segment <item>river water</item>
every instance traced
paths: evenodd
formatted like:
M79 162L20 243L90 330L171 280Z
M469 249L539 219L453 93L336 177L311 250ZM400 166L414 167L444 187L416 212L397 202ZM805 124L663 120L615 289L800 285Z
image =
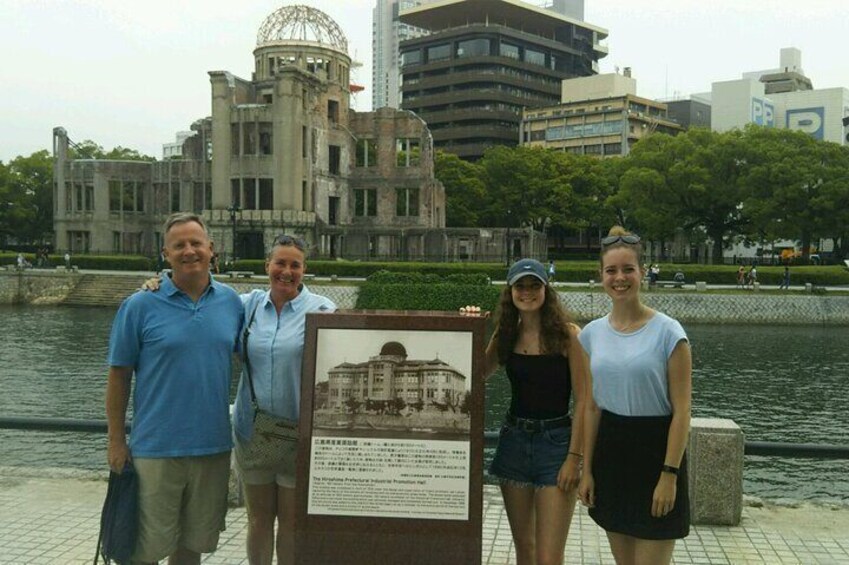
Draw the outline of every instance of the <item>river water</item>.
M694 363L693 416L731 418L739 424L749 440L813 443L849 444L849 328L744 326L740 325L707 326L691 325L685 326L692 343ZM0 415L104 419L104 392L108 335L114 309L104 308L16 307L0 306ZM829 461L749 457L745 459L744 492L765 498L787 498L849 503L849 460ZM0 430L0 465L104 469L105 436L85 434ZM487 383L486 428L496 430L509 403L509 386L503 374L497 374Z

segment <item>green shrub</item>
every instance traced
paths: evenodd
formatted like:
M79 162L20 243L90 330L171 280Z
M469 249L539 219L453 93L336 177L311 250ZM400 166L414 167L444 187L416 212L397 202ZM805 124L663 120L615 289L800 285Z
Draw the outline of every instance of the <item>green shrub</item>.
M493 311L496 307L500 290L497 286L490 286L442 283L436 284L383 284L365 283L360 289L357 300L356 308L361 309L427 310L455 311L463 306L471 304L478 305L484 310Z
M147 257L123 255L118 256L104 255L71 255L71 264L83 269L102 270L135 271L149 271L155 269L156 261ZM64 256L59 254L48 255L48 267L64 266ZM9 253L0 253L0 265L16 263L17 253ZM35 266L36 262L34 254L24 253L24 257Z
M406 272L401 273L385 270L381 270L371 274L366 279L368 283L379 284L437 284L447 282L443 278L438 275L432 273Z
M671 280L674 273L680 269L684 274L687 282L704 281L710 284L736 285L736 279L737 267L732 265L670 264L661 264L661 271L660 280ZM816 285L844 285L849 284L849 271L837 266L791 266L791 285L798 285L809 283ZM778 285L782 282L784 269L782 266L759 266L757 270L759 283L769 285Z
M466 305L477 305L486 310L494 310L498 300L499 288L491 285L488 276L482 273L450 273L443 276L432 272L398 272L386 270L380 270L370 275L359 291L356 307L363 309L419 310L455 311Z
M487 286L491 285L491 277L484 273L460 273L446 276L447 281L455 284Z
M374 273L368 276L367 282L381 284L438 284L443 283L473 285L490 285L490 278L484 273L454 273L443 276L433 273L408 272L402 273L383 270Z

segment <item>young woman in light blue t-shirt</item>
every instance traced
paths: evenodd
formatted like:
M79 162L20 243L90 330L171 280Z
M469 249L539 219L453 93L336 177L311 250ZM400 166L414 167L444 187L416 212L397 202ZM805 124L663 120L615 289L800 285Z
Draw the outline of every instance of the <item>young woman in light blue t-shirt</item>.
M612 300L612 310L607 316L589 323L578 336L588 362L591 394L586 399L584 468L578 494L596 523L606 530L612 552L618 565L657 565L671 562L675 541L689 534L689 507L685 450L690 424L691 388L691 356L686 333L677 321L644 305L640 299L640 284L644 274L640 238L615 226L607 237L602 239L601 270L603 288Z

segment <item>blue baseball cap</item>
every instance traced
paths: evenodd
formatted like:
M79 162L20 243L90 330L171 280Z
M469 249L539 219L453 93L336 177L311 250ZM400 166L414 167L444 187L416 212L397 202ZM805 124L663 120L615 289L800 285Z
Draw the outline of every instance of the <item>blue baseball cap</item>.
M533 259L524 258L514 263L510 268L507 275L507 284L512 286L520 279L526 276L532 276L537 278L544 284L548 284L548 277L546 269L540 262Z

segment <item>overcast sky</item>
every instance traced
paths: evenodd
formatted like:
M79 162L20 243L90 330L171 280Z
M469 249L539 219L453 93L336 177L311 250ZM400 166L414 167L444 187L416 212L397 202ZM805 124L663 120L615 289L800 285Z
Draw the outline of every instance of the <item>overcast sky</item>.
M279 1L167 0L0 0L0 161L50 148L52 127L64 125L73 141L91 139L108 149L121 144L161 158L161 143L172 141L175 133L210 113L209 70L225 70L250 79L257 31L264 19L283 4ZM816 88L849 87L849 68L844 44L849 36L848 0L586 0L586 21L609 29L609 56L601 61L601 72L612 72L615 67L632 67L640 95L659 98L709 91L712 81L737 79L744 72L778 67L780 47L801 48L803 68ZM371 109L371 13L375 0L299 0L326 12L339 23L349 40L350 55L364 64L353 79L366 87L354 104L359 110Z

